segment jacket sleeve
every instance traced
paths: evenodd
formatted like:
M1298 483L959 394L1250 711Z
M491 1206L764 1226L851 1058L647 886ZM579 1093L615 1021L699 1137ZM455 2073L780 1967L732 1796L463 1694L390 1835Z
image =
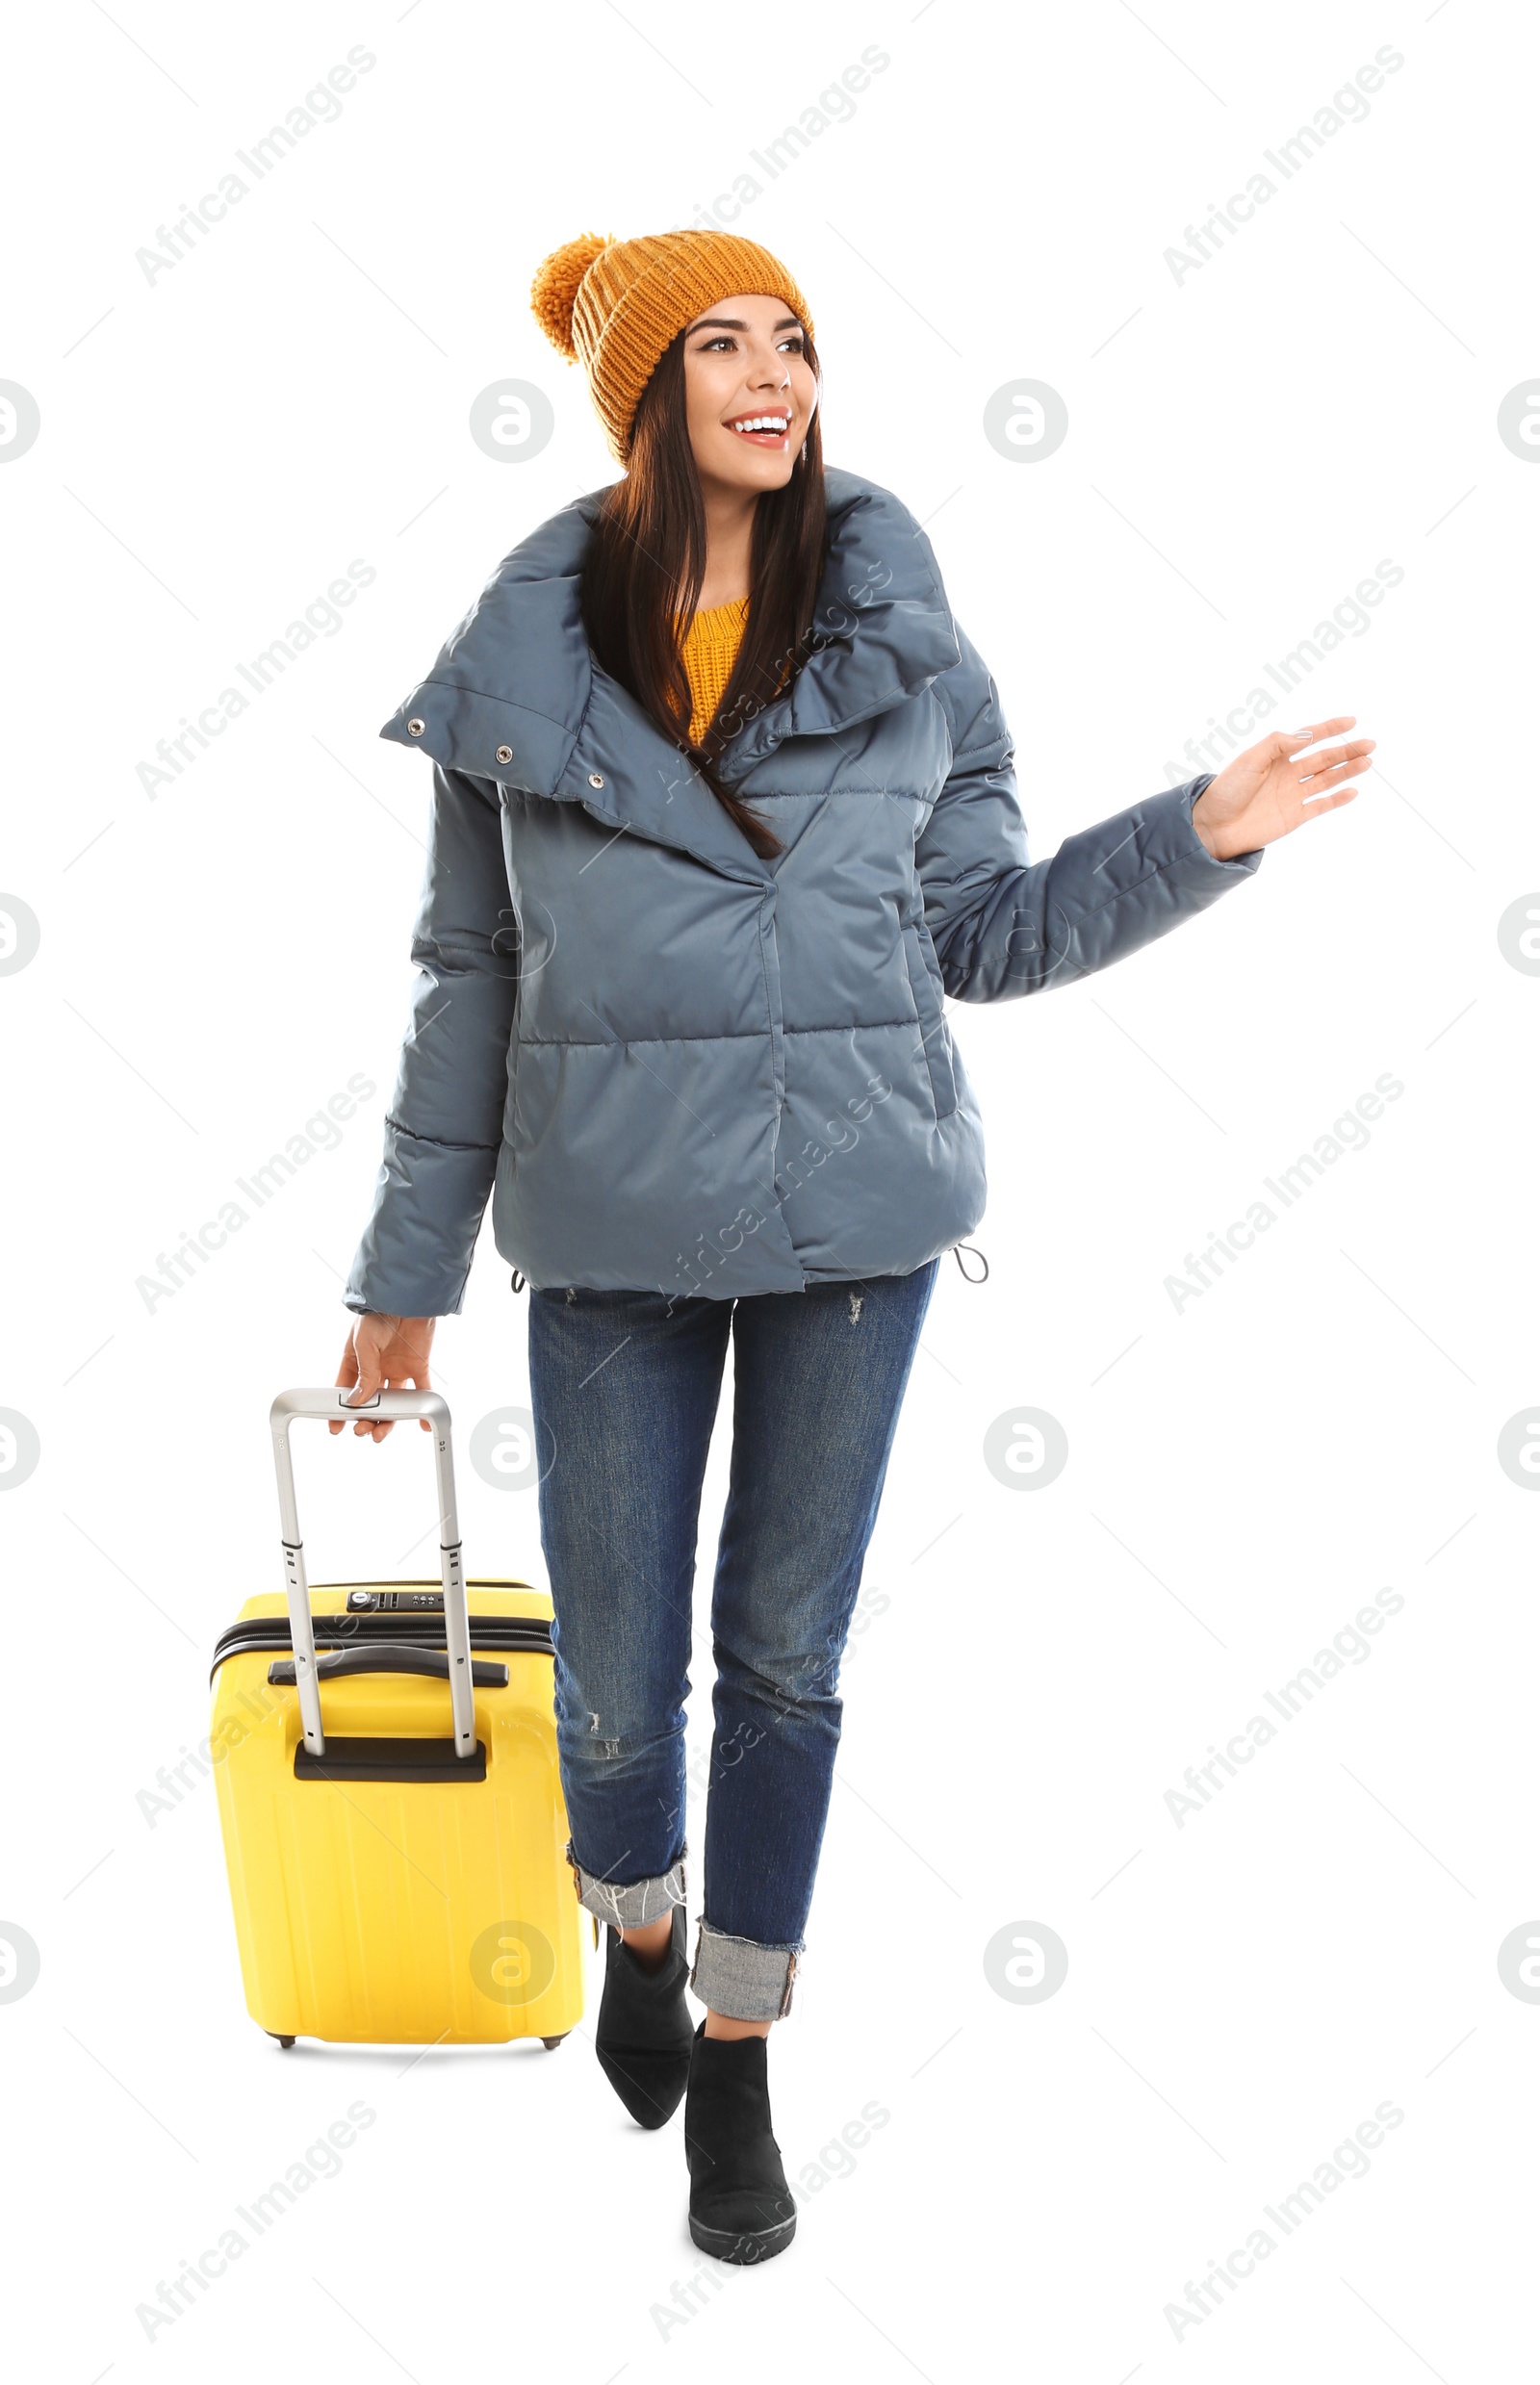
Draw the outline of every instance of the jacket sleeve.
M500 799L495 782L435 763L427 857L410 955L420 971L385 1128L383 1160L371 1214L343 1295L348 1309L424 1317L458 1313L500 1147L518 979L518 939L502 848Z
M971 1003L1007 1000L1076 980L1118 961L1200 910L1254 873L1262 858L1260 850L1217 862L1192 827L1192 808L1215 774L1204 774L1070 836L1048 859L1032 862L1016 792L1011 739L992 680L974 648L959 628L960 662L934 683L952 735L953 764L915 847L926 919L947 994Z

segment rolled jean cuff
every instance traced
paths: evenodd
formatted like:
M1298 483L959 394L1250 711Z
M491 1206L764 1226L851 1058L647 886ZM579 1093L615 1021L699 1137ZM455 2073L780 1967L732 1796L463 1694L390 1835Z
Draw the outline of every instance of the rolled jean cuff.
M684 1866L686 1848L664 1874L619 1885L587 1872L576 1859L570 1840L566 1848L566 1858L574 1873L579 1903L584 1909L617 1929L638 1927L666 1916L674 1906L685 1904Z
M746 2021L775 2020L788 2013L802 1947L766 1944L716 1931L703 1918L699 1926L696 1956L689 1983L698 2000L726 2017Z

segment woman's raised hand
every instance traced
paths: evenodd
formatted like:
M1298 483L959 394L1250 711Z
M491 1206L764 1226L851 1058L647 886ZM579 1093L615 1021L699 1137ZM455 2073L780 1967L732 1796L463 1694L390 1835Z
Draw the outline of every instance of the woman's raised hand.
M1231 759L1194 805L1192 825L1214 859L1223 860L1272 843L1314 818L1351 801L1359 790L1345 782L1369 769L1374 739L1357 739L1309 755L1304 751L1318 738L1353 729L1355 716L1342 716L1295 732L1277 731Z
M371 1398L380 1389L430 1389L429 1360L436 1320L405 1318L371 1312L358 1317L346 1346L336 1382L339 1387L355 1390L355 1399ZM362 1419L353 1425L354 1436L367 1435L378 1443L393 1429L392 1422ZM331 1422L327 1429L334 1435L345 1428L340 1422ZM432 1430L430 1420L422 1419L422 1430Z

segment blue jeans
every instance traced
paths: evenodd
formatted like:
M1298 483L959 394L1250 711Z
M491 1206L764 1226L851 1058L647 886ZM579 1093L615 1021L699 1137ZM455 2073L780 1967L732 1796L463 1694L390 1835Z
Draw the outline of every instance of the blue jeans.
M582 1904L619 1928L657 1919L685 1898L685 1735L699 1502L731 1332L735 1362L731 1476L712 1589L713 1723L705 1834L704 1910L691 1983L707 2006L743 2020L772 2018L788 2009L824 1831L842 1711L837 1673L906 1386L937 1273L934 1259L913 1273L727 1300L575 1287L531 1292L528 1368L541 1474L540 1523L554 1608L556 1725L573 1866Z

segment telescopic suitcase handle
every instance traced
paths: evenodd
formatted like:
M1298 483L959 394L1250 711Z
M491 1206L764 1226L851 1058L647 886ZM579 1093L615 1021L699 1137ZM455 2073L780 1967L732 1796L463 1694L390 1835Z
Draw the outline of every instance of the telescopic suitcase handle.
M441 1395L428 1391L384 1391L354 1406L345 1387L293 1388L275 1397L270 1414L278 1488L284 1563L295 1676L304 1745L313 1757L324 1755L317 1661L303 1549L299 1530L289 1432L295 1417L334 1421L364 1416L373 1421L428 1420L433 1429L439 1510L439 1537L455 1757L472 1758L476 1751L468 1614L456 1508L449 1406Z

